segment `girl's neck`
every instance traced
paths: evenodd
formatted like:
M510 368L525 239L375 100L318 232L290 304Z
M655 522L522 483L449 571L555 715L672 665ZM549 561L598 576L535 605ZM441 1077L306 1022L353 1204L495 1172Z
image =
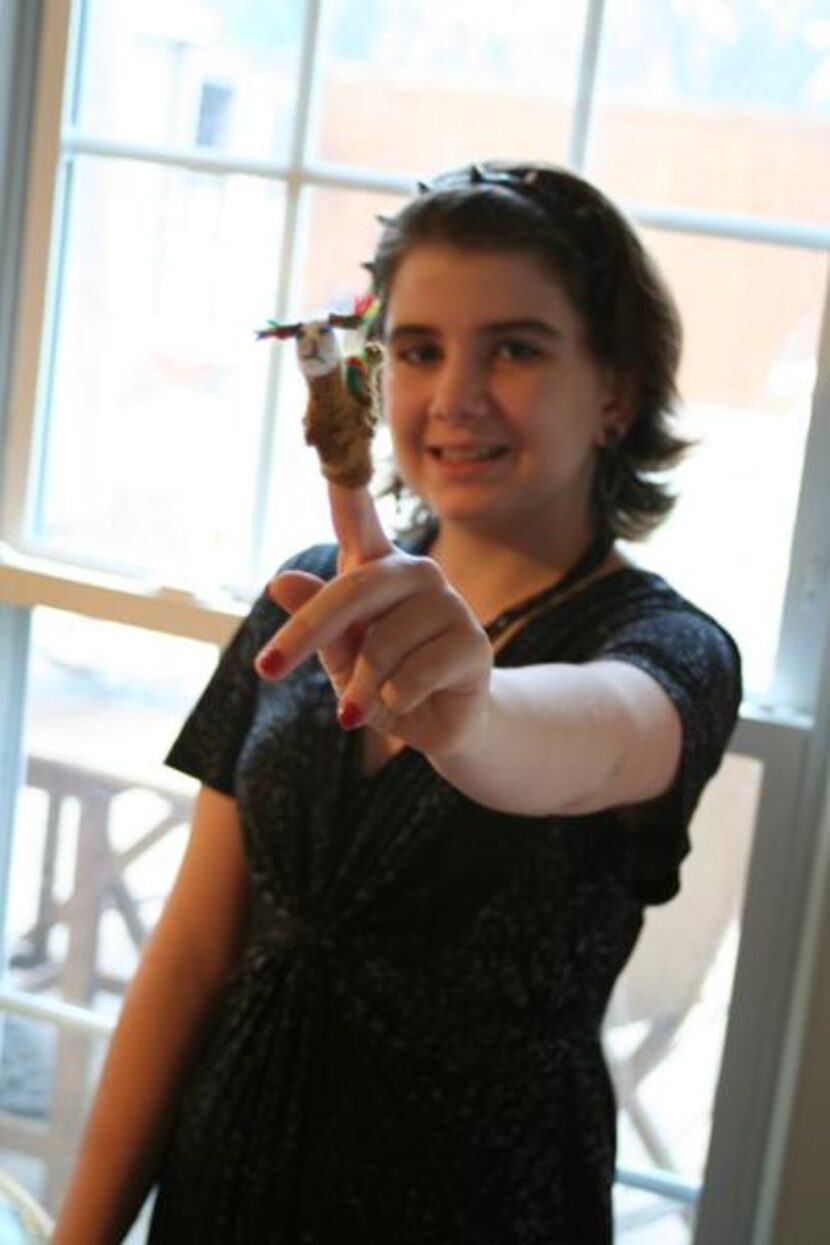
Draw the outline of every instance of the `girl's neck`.
M591 531L572 532L567 538L547 538L537 546L527 539L520 541L502 540L490 535L448 525L439 530L429 552L441 566L450 582L463 596L480 620L485 621L502 611L506 606L551 584L567 573L582 555L592 539ZM613 553L597 574L611 568L620 560Z

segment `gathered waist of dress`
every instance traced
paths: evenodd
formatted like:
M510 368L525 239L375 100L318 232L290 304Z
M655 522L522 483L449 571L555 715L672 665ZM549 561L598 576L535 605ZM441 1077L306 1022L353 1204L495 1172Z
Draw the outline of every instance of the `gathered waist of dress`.
M310 950L331 950L335 947L336 933L329 920L321 914L302 913L287 907L269 909L261 913L253 922L250 930L245 955L245 959L289 951Z

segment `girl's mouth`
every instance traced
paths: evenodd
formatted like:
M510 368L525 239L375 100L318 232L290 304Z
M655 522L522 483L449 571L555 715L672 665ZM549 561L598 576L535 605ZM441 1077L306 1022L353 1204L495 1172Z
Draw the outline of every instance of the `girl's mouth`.
M508 451L508 447L503 445L483 446L447 446L433 445L428 447L429 454L438 461L446 464L487 462L495 460L505 455Z

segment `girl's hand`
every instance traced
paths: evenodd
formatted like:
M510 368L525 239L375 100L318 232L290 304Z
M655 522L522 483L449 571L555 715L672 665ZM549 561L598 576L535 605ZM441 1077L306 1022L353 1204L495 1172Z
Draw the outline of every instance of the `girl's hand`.
M463 598L453 590L435 561L402 553L386 539L368 491L329 485L332 514L340 549L337 577L328 583L304 572L284 572L271 582L268 593L293 616L256 658L257 669L265 679L284 676L316 650L338 695L340 724L347 728L367 724L428 754L447 755L468 744L486 716L492 656L490 642Z

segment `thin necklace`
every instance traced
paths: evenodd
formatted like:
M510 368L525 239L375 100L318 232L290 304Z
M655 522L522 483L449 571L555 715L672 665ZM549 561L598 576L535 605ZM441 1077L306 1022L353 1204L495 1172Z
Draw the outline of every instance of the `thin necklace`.
M559 580L508 608L484 625L484 630L491 642L495 642L513 623L546 606L583 580L601 565L610 550L613 542L605 533L596 537L577 561Z

